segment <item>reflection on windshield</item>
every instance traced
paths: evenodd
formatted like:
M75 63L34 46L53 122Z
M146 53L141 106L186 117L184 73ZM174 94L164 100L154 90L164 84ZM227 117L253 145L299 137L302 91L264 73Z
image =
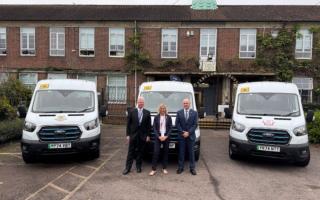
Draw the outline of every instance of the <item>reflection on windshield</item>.
M84 91L64 90L46 90L42 91L38 91L36 94L35 99L33 106L33 112L52 113L75 112L92 112L94 109L94 93L90 91Z
M140 95L145 98L145 108L149 110L151 112L158 112L159 105L162 103L166 105L167 107L167 111L170 112L176 112L181 109L182 109L182 103L183 99L187 98L189 99L191 104L190 107L191 108L193 107L192 96L192 94L188 92L177 92L169 91L171 92L165 91L154 91L150 92L144 92Z
M239 114L254 115L263 115L284 116L299 116L300 114L298 96L294 94L286 94L264 93L249 93L247 94L239 94L237 111Z

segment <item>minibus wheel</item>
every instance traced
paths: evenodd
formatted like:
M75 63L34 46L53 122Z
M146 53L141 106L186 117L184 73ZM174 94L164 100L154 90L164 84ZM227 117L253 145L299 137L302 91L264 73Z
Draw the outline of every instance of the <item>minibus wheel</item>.
M237 154L232 150L231 143L229 143L229 158L233 160L235 160L239 158L239 155Z
M27 164L31 163L35 163L36 161L36 159L34 155L30 155L23 152L22 153L22 157L25 163Z
M295 165L302 167L305 167L309 164L310 160L310 153L308 150L308 156L305 160L301 161L297 161L296 160Z

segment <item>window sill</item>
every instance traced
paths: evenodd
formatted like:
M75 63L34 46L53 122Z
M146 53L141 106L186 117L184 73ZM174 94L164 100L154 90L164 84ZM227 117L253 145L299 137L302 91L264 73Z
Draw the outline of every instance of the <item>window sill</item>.
M0 56L7 56L7 54L0 54Z
M300 58L294 58L297 60L312 60L312 58L304 58L298 57Z
M25 57L35 57L37 55L35 54L20 54L20 56Z
M92 58L96 56L94 55L79 55L79 57L88 58Z
M108 104L119 104L123 105L128 104L124 101L125 102L118 101L120 102L114 101L108 101Z
M124 58L126 56L115 56L109 55L110 58Z
M65 55L48 55L51 57L65 57Z

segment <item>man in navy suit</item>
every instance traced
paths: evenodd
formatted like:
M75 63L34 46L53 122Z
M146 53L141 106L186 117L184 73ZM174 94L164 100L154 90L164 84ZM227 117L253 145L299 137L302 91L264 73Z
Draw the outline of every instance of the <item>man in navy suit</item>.
M183 102L183 109L179 110L177 113L176 119L176 123L175 123L179 133L179 157L177 174L181 174L183 172L184 168L185 149L186 147L188 148L190 167L190 172L192 175L196 175L195 164L194 146L196 137L195 132L196 129L198 125L198 113L190 107L190 100L188 99L184 99Z

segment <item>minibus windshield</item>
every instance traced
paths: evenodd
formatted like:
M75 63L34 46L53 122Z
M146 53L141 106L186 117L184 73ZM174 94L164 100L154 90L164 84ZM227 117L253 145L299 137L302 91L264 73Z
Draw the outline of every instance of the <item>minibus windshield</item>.
M238 96L237 110L238 114L249 115L277 116L285 116L289 117L300 116L299 101L298 96L295 94L273 93L243 93Z
M63 113L84 112L92 112L94 109L94 92L90 91L66 90L44 90L42 91L37 91L36 94L32 109L33 112L38 113Z
M145 108L149 110L151 112L158 112L159 105L162 103L166 105L167 107L167 112L174 112L174 113L183 108L183 103L182 105L183 99L188 98L190 101L190 108L193 108L193 102L192 93L188 92L165 91L150 91L148 92L142 92L141 95L145 100Z

